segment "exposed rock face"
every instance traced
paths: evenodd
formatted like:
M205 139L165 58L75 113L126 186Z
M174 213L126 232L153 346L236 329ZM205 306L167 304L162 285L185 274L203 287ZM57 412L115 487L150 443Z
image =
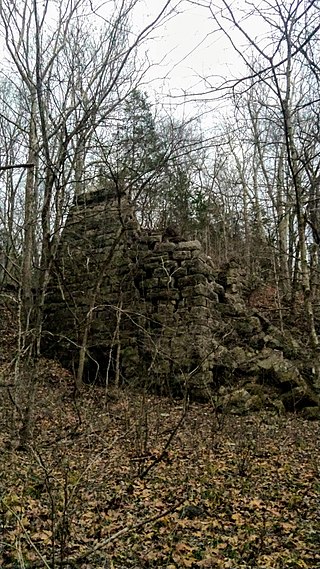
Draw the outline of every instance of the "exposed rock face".
M198 240L185 241L174 227L157 234L141 230L126 195L118 195L111 189L103 188L81 195L70 211L62 237L60 250L46 304L45 344L50 354L58 358L69 368L77 369L81 345L86 347L85 380L111 381L115 378L130 384L143 384L176 394L181 394L187 389L194 397L207 398L222 385L227 385L227 391L218 397L218 405L236 408L241 412L259 408L270 401L270 394L260 387L273 384L278 398L273 407L293 409L316 406L319 398L310 384L303 378L297 365L285 358L297 358L299 347L290 338L286 339L260 315L252 310L249 314L241 295L242 272L236 261L231 261L220 274L215 271L211 259L205 255Z

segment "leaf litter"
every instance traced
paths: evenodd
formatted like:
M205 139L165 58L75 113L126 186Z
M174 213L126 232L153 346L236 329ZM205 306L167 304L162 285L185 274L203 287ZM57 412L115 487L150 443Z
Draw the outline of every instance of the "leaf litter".
M33 445L26 453L8 449L5 444L9 432L8 413L4 413L1 427L0 520L0 565L5 568L85 568L142 569L155 568L178 569L186 568L277 569L320 568L319 423L306 421L296 415L280 416L267 411L244 416L217 414L213 405L181 402L127 390L107 393L100 387L87 388L77 400L73 397L68 374L60 380L48 382L44 379L38 391Z

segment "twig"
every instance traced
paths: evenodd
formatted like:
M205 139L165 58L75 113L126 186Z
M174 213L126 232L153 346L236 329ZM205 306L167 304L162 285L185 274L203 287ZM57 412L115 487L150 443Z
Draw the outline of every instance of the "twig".
M12 165L0 166L0 171L11 170L11 169L22 168L32 168L36 165L33 163L21 163L23 164Z
M143 527L148 524L152 523L162 518L176 510L184 501L183 499L163 512L150 517L135 524L128 525L123 528L115 533L111 536L103 540L91 548L86 552L74 557L69 558L67 561L63 561L62 565L74 565L80 561L82 561L86 559L94 553L102 549L119 538L119 537Z
M23 532L26 539L35 551L39 558L42 562L46 569L51 569L49 565L46 560L30 537L22 522L19 517L14 510L13 510L6 504L5 500L1 500L1 502L4 506L16 519L19 525Z
M166 451L170 445L173 439L184 420L186 416L186 409L171 433L160 455L153 460L137 477L141 479L145 478L152 468L162 461L162 460L165 455Z

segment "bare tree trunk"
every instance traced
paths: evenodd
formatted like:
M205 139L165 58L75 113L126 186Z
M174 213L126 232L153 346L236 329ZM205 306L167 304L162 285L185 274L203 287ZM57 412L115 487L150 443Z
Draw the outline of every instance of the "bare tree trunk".
M24 348L26 347L27 337L30 332L31 318L33 307L32 278L33 272L33 261L35 238L36 216L35 189L35 168L31 167L27 169L25 189L24 220L24 235L21 280L21 290L22 312L24 335ZM29 131L29 140L28 163L36 164L36 147L37 139L35 118L36 98L35 92L31 92L31 109Z
M116 319L115 342L116 350L115 373L115 384L116 388L119 388L120 382L120 366L121 344L120 329L122 314L122 300L120 300L117 309Z
M284 154L285 148L283 144L281 147L277 171L277 198L276 202L278 219L278 230L279 252L279 268L280 272L279 277L279 281L280 290L288 300L290 294L291 285L290 283L288 245L289 223L289 214L287 210L286 199L284 195L284 177L283 173L284 169Z
M290 34L287 35L287 45L286 82L286 91L284 100L282 97L278 78L273 67L273 73L278 94L281 106L284 124L285 139L287 151L288 163L294 187L296 211L298 231L300 251L301 275L301 284L302 288L311 344L314 349L318 349L319 341L315 325L310 282L310 276L307 255L307 251L306 236L305 232L306 228L306 218L304 213L302 184L299 163L299 159L294 140L294 130L292 118L292 109L290 108L292 83L292 46Z
M35 389L34 348L34 321L33 264L35 241L36 215L35 167L31 167L27 170L25 190L24 229L22 264L19 299L20 306L19 317L19 333L15 388L15 407L20 409L22 424L18 432L19 440L19 448L25 450L32 439ZM28 162L35 165L37 161L36 151L37 141L37 136L35 118L35 92L31 91L31 108L29 132L29 143ZM16 408L12 411L16 415Z

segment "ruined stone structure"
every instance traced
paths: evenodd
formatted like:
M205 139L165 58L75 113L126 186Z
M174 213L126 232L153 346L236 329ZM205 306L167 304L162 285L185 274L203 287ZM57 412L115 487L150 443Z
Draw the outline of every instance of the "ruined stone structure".
M198 241L187 241L174 235L149 234L140 229L128 200L123 196L118 196L111 190L101 189L82 194L70 211L63 234L54 277L47 300L45 328L50 332L50 352L70 367L77 368L80 348L85 342L86 354L85 373L91 381L96 376L100 380L113 379L117 368L122 380L155 383L177 391L189 384L202 390L212 383L212 362L216 358L219 347L212 333L215 325L213 318L215 308L224 290L215 280L214 271L209 258L204 254Z
M64 230L46 305L44 333L44 347L50 355L56 357L69 368L78 369L80 353L85 354L84 379L103 383L113 381L133 385L148 385L166 393L183 394L186 389L196 397L204 398L223 383L234 383L241 378L243 385L266 384L268 376L280 394L286 395L292 388L304 393L306 404L317 405L317 395L311 391L297 368L287 358L299 358L299 346L289 339L285 342L278 331L260 315L246 309L241 293L240 270L232 260L220 275L215 271L211 259L205 255L199 242L185 240L174 230L167 230L160 234L150 233L140 228L129 201L125 195L117 195L111 187L89 191L78 197L68 216ZM256 388L241 390L247 394L241 404L248 406L250 397L257 404Z

